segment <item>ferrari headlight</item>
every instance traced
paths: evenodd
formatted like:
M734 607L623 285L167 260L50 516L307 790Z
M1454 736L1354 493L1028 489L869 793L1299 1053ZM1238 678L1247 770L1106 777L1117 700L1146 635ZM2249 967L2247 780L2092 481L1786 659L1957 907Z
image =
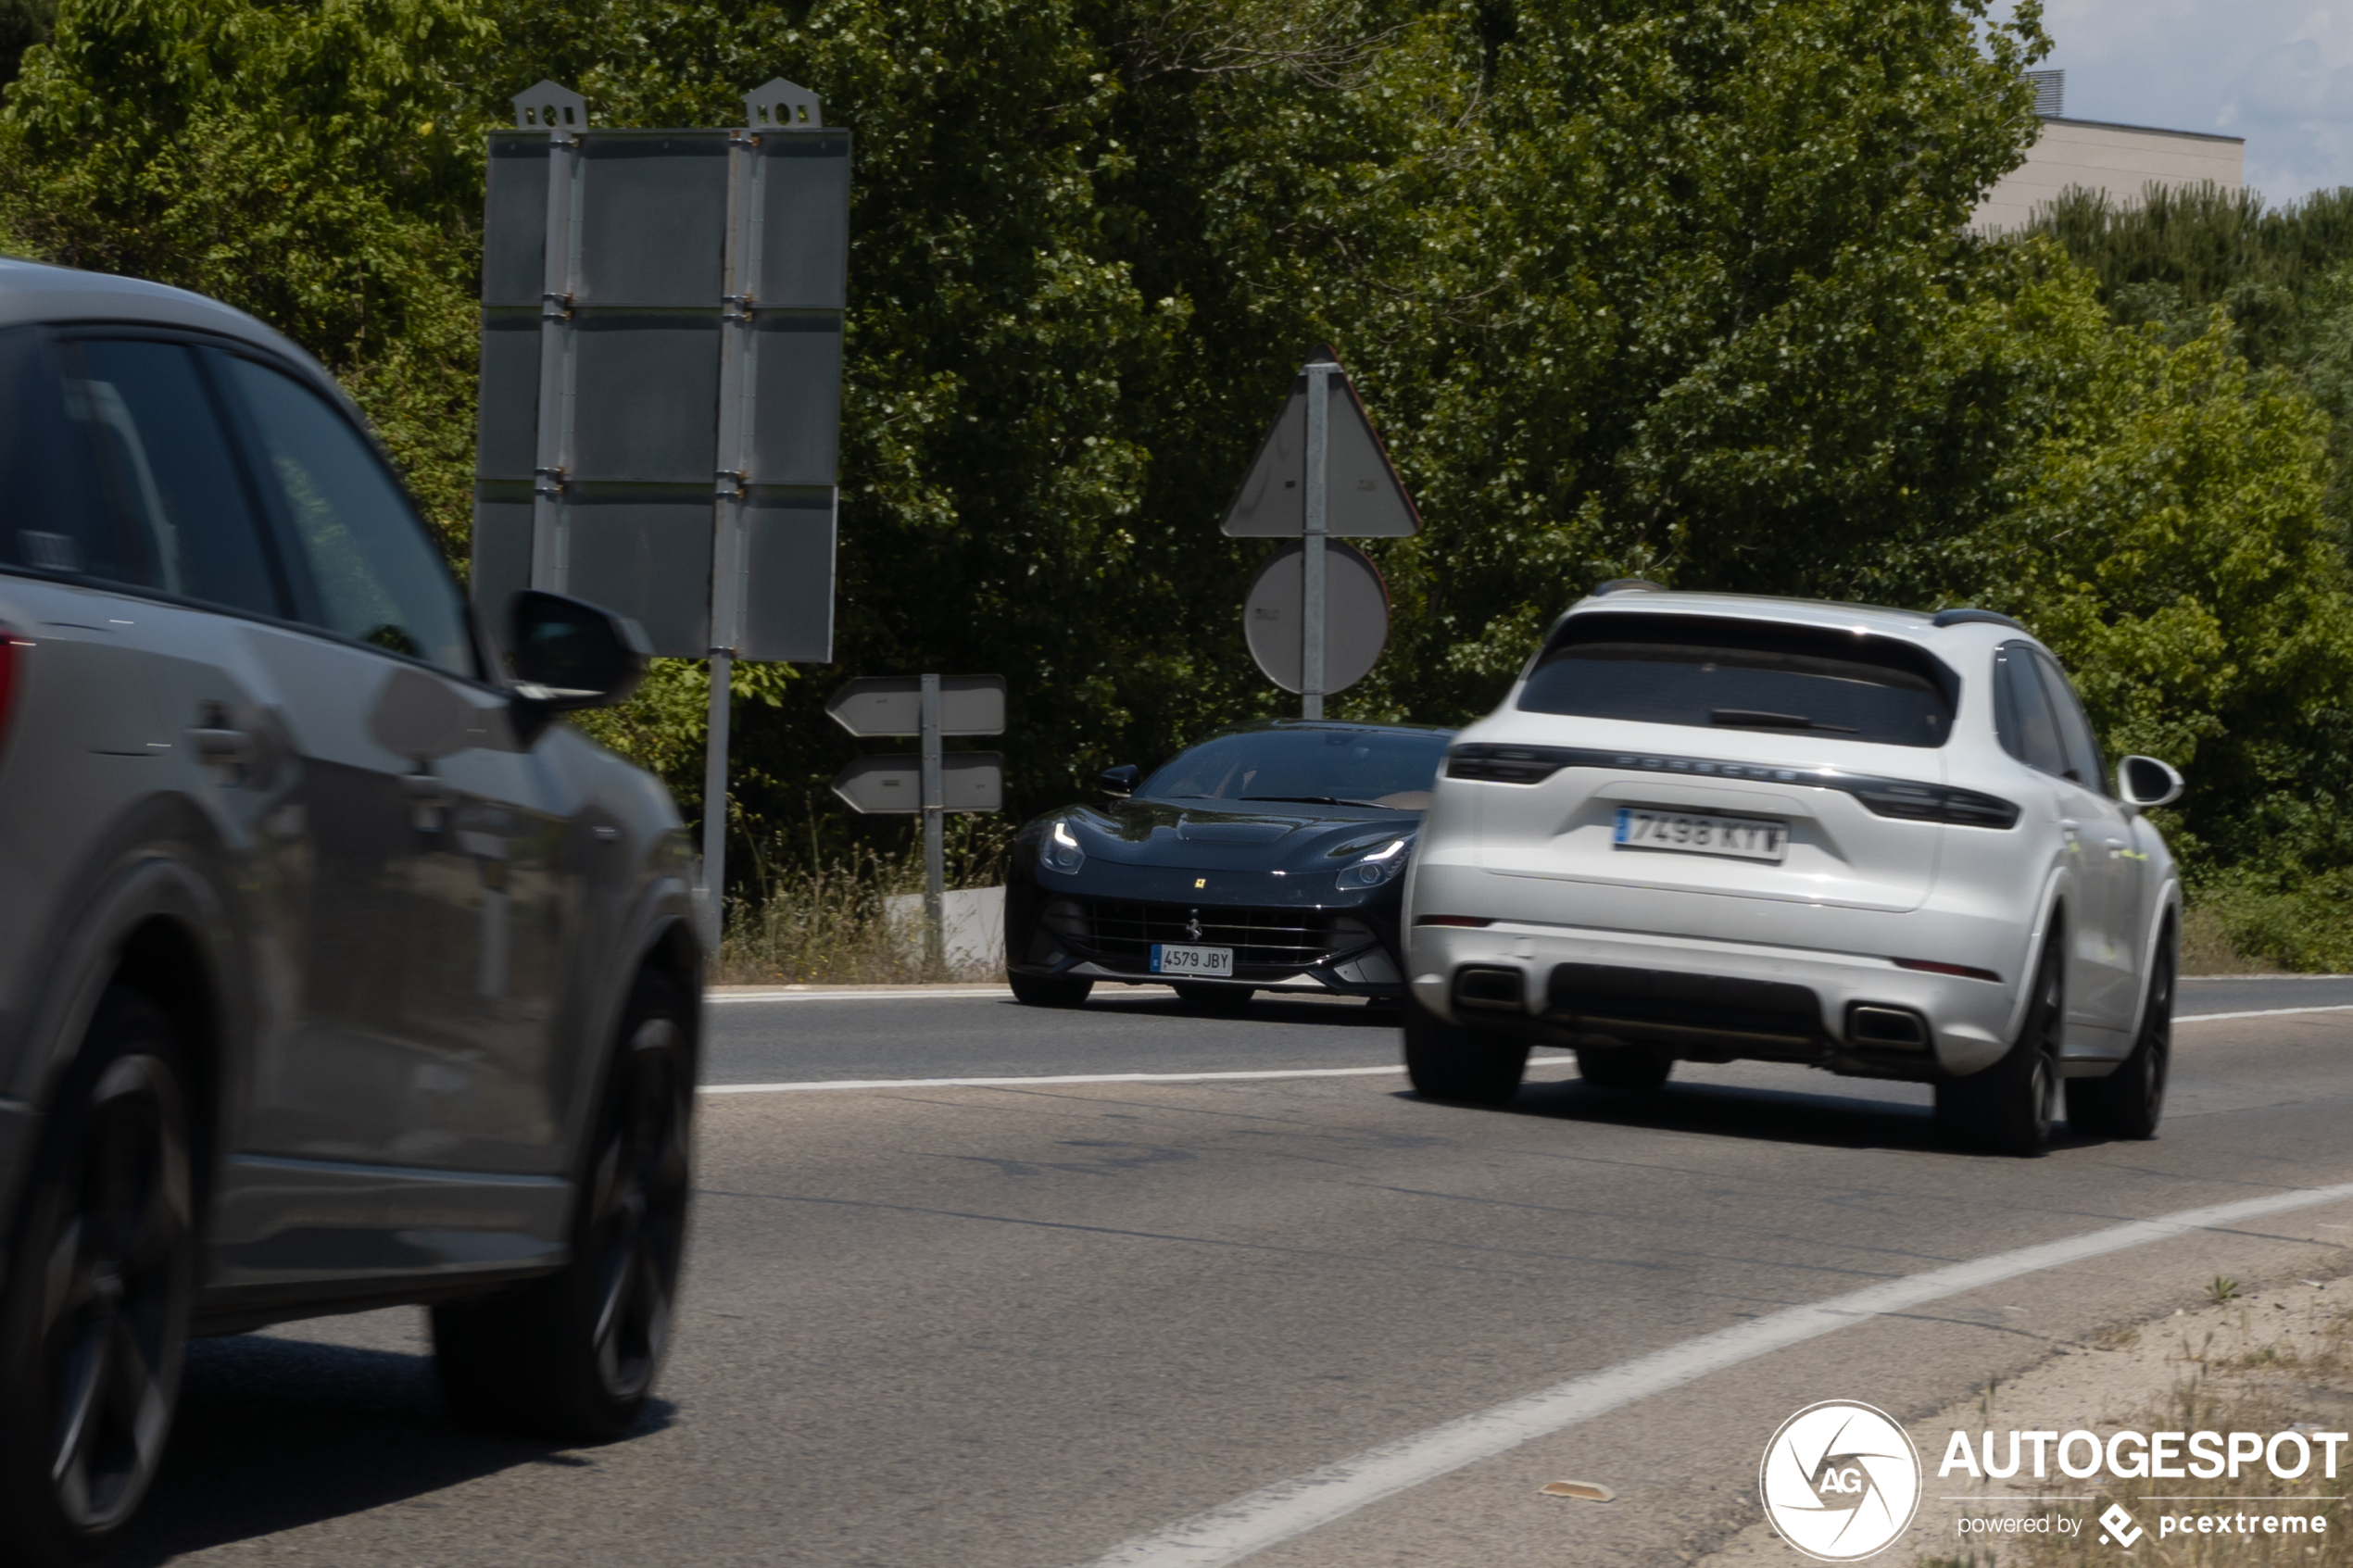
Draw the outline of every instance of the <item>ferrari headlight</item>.
M1040 852L1040 863L1048 869L1066 874L1076 874L1083 866L1087 858L1083 847L1070 832L1065 821L1056 820Z
M1337 887L1342 890L1354 890L1377 887L1392 879L1403 870L1407 860L1408 839L1400 838L1341 871L1337 877Z

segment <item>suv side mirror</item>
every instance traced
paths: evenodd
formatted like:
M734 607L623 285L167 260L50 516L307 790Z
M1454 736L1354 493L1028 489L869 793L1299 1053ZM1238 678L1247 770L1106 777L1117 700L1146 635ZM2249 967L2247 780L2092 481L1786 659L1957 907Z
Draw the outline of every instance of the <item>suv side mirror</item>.
M2182 774L2169 764L2150 757L2131 754L2120 760L2117 770L2118 798L2140 809L2166 806L2180 797L2185 786Z
M1114 797L1126 797L1132 795L1141 777L1141 770L1138 765L1128 764L1116 766L1103 771L1099 777L1100 785L1105 794Z
M644 633L634 621L580 600L535 590L517 592L510 605L511 665L518 699L542 714L617 705L629 698L642 680L652 652Z

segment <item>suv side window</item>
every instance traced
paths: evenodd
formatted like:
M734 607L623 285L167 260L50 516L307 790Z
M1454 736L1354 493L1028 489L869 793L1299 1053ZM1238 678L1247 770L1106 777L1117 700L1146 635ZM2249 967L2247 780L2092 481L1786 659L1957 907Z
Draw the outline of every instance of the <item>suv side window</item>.
M307 568L316 602L305 608L304 618L339 635L431 663L455 675L479 675L466 608L442 558L387 469L358 429L328 400L277 370L234 356L216 354L214 359L244 405L258 452L259 483Z
M192 348L172 342L89 338L61 345L67 419L82 425L97 453L120 547L113 561L89 563L85 571L140 586L273 617L287 613L283 581L233 452L220 411Z
M2033 661L2040 671L2057 721L2061 743L2067 757L2066 775L2094 793L2106 794L2103 763L2097 742L2070 683L2053 659L2037 652Z
M2057 721L2048 698L2034 671L2034 651L2025 644L2007 644L1995 651L1996 726L2001 744L2009 754L2032 767L2054 776L2065 776L2068 765Z
M0 332L0 559L23 571L126 581L122 542L107 508L86 422L69 419L54 344L36 327L21 327Z

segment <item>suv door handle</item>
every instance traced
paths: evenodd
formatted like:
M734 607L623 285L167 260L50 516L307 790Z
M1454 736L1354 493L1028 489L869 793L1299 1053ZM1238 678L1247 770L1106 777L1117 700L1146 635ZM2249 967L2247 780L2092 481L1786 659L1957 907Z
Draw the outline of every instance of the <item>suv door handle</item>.
M254 746L252 736L245 731L227 727L195 727L188 732L191 743L204 762L216 765L241 766L252 760Z

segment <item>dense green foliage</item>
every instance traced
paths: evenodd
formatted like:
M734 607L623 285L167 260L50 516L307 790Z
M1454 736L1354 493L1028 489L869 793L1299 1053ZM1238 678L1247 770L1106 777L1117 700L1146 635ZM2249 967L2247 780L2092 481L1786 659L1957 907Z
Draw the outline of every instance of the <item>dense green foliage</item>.
M2114 440L2108 459L2120 481L2172 504L2138 506L2145 517L2198 519L2238 586L2164 635L2112 614L2104 636L2136 635L2154 656L2170 646L2173 690L2153 671L2137 703L2147 715L2207 716L2198 776L2221 808L2201 813L2198 878L2245 948L2285 963L2341 968L2353 961L2353 837L2343 828L2352 753L2340 605L2313 588L2335 584L2353 533L2353 189L2322 194L2284 207L2269 207L2257 194L2207 190L2153 194L2143 205L2120 208L2081 192L2061 199L2038 226L2089 272L2113 321L2140 331L2147 356L2166 345L2199 345L2180 359L2190 379L2172 378L2191 397L2140 399L2139 429ZM2167 593L2196 569L2162 549L2130 567ZM2253 680L2233 702L2203 686ZM2191 475L2179 459L2202 454L2208 471ZM2199 431L2180 429L2182 414L2215 422Z
M1214 523L1305 348L1338 344L1428 520L1420 538L1377 545L1398 608L1390 652L1340 711L1453 723L1491 705L1542 624L1600 578L1639 572L1686 586L2010 608L2071 659L2108 740L2181 761L2196 783L2180 824L2207 864L2353 864L2331 827L2353 645L2342 540L2322 501L2353 376L2345 220L2323 202L2286 227L2250 208L2234 237L2079 214L2023 244L1970 238L1967 215L2034 131L2021 69L2045 47L2032 5L1997 24L1975 0L813 0L777 6L671 0L64 0L51 44L29 50L0 124L0 213L19 249L216 293L274 322L336 368L380 424L457 556L464 557L482 134L541 75L578 86L603 124L727 123L742 89L776 74L812 85L858 141L844 450L838 669L749 671L734 807L749 839L825 842L848 830L822 786L850 747L816 710L842 674L1000 669L1013 681L1014 804L1050 805L1109 761L1149 760L1230 717L1287 709L1241 649L1239 593L1268 545L1222 539ZM699 797L700 671L675 665L601 732Z

